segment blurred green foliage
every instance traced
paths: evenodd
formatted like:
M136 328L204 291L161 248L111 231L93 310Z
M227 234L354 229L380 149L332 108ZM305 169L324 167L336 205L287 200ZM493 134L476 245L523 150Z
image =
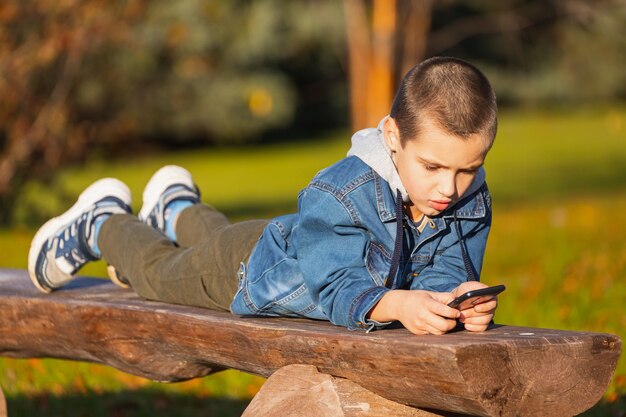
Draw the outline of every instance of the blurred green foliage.
M192 0L182 2L137 0L110 2L97 0L27 1L8 0L0 3L0 223L7 223L14 208L16 194L29 178L46 178L61 165L81 163L92 152L128 154L145 149L148 144L176 146L182 143L240 143L253 141L269 130L288 127L296 119L303 129L321 122L338 124L343 113L335 110L345 106L345 100L338 99L343 83L338 55L343 39L342 15L336 3L328 0L280 2L276 0L240 1Z
M572 106L603 102L622 101L626 98L626 41L622 31L626 24L626 3L622 0L593 0L545 1L503 0L498 2L486 1L456 0L441 3L433 10L433 26L429 38L428 55L447 54L468 59L482 68L494 85L500 105L528 105L544 107L549 105Z
M284 3L274 0L262 0L254 2L191 0L183 2L153 1L144 3L141 18L130 30L129 41L96 55L85 68L85 79L78 86L77 93L83 107L102 113L104 104L115 100L117 112L132 121L137 136L154 136L169 140L208 139L213 142L241 142L257 136L268 129L286 125L292 121L296 104L295 81L280 66L294 60L304 59L303 54L318 55L322 51L341 42L342 25L341 16L329 10L329 2L321 2L315 7L308 3ZM323 60L312 70L322 73L325 68Z
M47 1L33 2L7 1L0 8L0 16L4 16L4 27L0 34L0 44L4 46L0 69L9 69L28 77L24 92L42 102L63 76L64 61L74 54L78 56L66 102L68 123L95 123L107 140L124 143L133 138L157 137L164 141L202 138L214 142L239 142L250 139L271 128L284 126L292 121L296 106L297 82L285 69L292 61L315 60L315 66L307 69L321 77L331 67L337 67L335 51L340 48L343 37L342 16L330 1L284 3L276 0L260 0L256 2L196 0L180 2L135 0L127 2L70 1L59 2ZM30 49L32 54L43 56L27 71L16 63Z
M0 138L35 135L32 126L38 118L44 126L45 141L57 142L59 151L82 156L96 144L124 151L132 141L238 143L253 141L268 130L291 127L303 129L334 126L347 120L344 26L342 3L328 0L277 0L237 1L191 0L182 2L135 0L124 2L103 2L95 0L35 1L6 0L0 6ZM626 22L626 3L620 0L548 2L512 0L493 2L459 0L434 4L427 55L448 54L466 58L480 64L490 76L503 103L568 103L595 100L609 101L626 98L626 38L621 34Z
M238 1L190 0L182 2L137 0L110 2L95 0L7 0L0 3L0 223L8 224L14 213L17 195L29 178L49 179L58 167L85 162L93 153L130 155L157 147L195 146L207 143L229 145L310 136L322 130L347 125L348 113L345 29L342 3L330 0L276 0ZM626 96L626 38L620 34L626 23L626 3L622 0L583 0L559 1L503 0L499 2L459 0L433 3L425 55L446 54L466 58L480 65L492 80L502 105L556 105L623 100ZM399 19L397 36L408 36Z

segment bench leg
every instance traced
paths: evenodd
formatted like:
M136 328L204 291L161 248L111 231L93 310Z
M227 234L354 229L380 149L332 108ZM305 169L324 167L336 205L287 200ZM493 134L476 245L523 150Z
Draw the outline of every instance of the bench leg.
M281 415L295 417L311 417L330 416L355 417L359 416L378 417L396 416L401 417L426 417L443 416L447 414L436 414L403 405L386 399L377 395L346 379L334 377L325 374L319 373L316 367L308 365L290 365L280 369L271 375L243 413L241 417L268 417Z
M7 417L7 411L5 398L1 386L0 388L0 417Z

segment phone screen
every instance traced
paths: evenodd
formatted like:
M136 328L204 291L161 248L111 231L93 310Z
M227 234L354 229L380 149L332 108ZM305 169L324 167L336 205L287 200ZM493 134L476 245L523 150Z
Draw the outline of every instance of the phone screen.
M496 286L488 287L469 291L456 298L448 304L449 307L456 308L460 310L464 310L472 307L475 305L486 302L494 298L498 294L505 290L505 285L498 285Z

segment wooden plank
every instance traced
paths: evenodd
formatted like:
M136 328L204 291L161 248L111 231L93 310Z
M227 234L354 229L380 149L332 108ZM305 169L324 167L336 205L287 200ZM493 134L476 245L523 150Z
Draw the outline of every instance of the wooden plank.
M320 321L293 319L241 318L230 314L142 300L130 290L121 289L106 281L86 278L78 279L65 289L49 294L37 293L24 270L0 270L0 355L15 357L56 357L103 363L127 372L159 381L178 381L203 376L220 369L231 368L268 376L278 369L291 364L310 364L323 373L348 379L385 398L415 407L437 409L480 415L516 416L531 415L571 416L588 409L600 399L612 376L621 350L621 338L610 334L496 326L483 333L456 332L440 336L414 336L402 328L368 333L351 331Z
M241 417L273 417L278 416L301 417L390 417L436 417L441 416L450 417L450 414L437 414L407 406L386 399L368 391L351 381L321 373L312 365L289 365L278 370L270 376L259 392L250 403Z

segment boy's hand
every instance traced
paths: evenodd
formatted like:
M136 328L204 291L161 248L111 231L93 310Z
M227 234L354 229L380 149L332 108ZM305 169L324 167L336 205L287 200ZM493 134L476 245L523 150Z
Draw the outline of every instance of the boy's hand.
M460 311L459 321L465 324L465 330L478 332L481 331L485 331L493 318L497 305L497 296L487 301L473 306L473 307ZM476 281L469 281L461 284L452 291L453 297L457 297L468 291L488 287L484 284Z
M381 322L398 320L411 332L418 335L431 334L443 334L453 329L456 324L456 320L462 314L457 310L446 305L455 298L452 294L417 290L393 290L385 294L374 308L370 311L369 318Z

